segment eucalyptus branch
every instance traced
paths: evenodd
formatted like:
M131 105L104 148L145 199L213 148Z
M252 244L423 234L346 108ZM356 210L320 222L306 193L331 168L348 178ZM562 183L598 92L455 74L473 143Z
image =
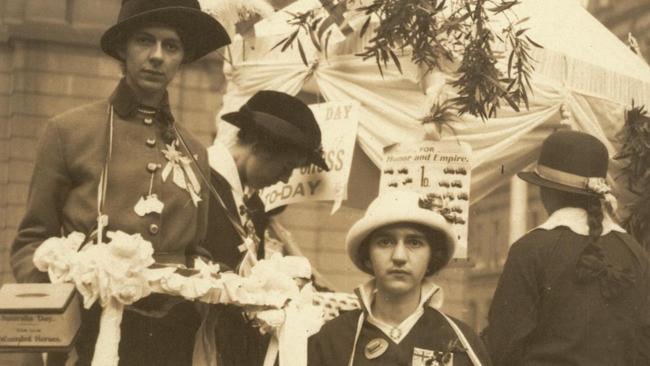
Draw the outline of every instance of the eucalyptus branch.
M309 35L311 42L318 51L321 52L323 48L317 35L318 26L323 19L323 16L317 16L318 9L313 9L303 13L288 13L293 17L287 22L294 27L294 31L291 34L280 41L271 48L271 50L281 46L281 52L285 51L295 43L297 44L298 49L302 62L307 66L309 65L304 48L300 40L299 35L302 33ZM326 39L326 42L329 38L329 34Z
M521 0L374 0L369 4L357 9L367 17L359 32L362 37L370 30L371 19L378 18L380 23L373 29L373 36L358 57L374 60L382 76L387 65L392 62L401 73L400 55L409 54L412 62L430 71L450 62L458 62L455 78L451 83L459 95L444 107L446 111L454 110L459 115L467 113L485 119L495 116L503 101L516 111L520 111L520 104L529 107L530 79L534 68L531 53L532 47L541 47L526 35L527 30L519 27L528 19L523 19L512 23L508 14ZM322 43L318 36L322 20L321 9L315 9L305 13L295 14L289 23L296 27L294 31L275 46L285 50L296 42L303 62L307 63L303 47L298 36L301 32L308 35L317 50L326 52L331 30ZM507 67L505 71L498 69L497 62L500 55L493 48L497 41L505 44L509 50ZM496 32L489 27L490 17L504 15L510 24L500 32Z
M630 213L624 223L625 228L648 250L650 249L650 188L650 143L650 119L644 106L635 106L632 101L632 108L626 111L624 126L617 136L622 143L622 147L615 159L626 161L621 173L627 178L628 189L637 196L635 201L629 207Z

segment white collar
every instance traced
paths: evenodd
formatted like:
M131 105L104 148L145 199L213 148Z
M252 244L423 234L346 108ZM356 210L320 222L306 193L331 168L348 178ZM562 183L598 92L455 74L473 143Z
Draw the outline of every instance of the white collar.
M234 159L227 147L222 143L216 140L207 150L209 163L210 167L222 175L229 184L234 192L243 197L244 193L244 189L240 179L239 173Z
M565 207L555 211L544 223L536 228L537 229L551 230L561 226L567 227L576 234L585 236L589 236L589 230L587 218L587 213L583 208ZM625 233L626 231L612 220L606 212L603 212L603 219L602 223L603 229L601 236L605 235L612 231L622 232Z
M372 302L376 293L375 280L373 279L358 288L357 293L360 299L361 304L367 314L367 321L375 326L398 345L409 333L423 314L425 306L429 306L438 309L442 306L443 300L443 293L441 288L428 279L423 280L422 286L420 302L415 311L405 319L397 326L393 326L389 325L375 317L371 310Z

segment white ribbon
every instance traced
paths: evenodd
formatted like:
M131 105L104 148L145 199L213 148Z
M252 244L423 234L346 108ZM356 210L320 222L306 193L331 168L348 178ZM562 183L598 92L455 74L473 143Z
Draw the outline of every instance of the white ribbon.
M191 159L182 155L180 151L176 150L176 141L171 144L166 145L166 149L162 150L163 153L168 162L161 173L163 182L166 181L170 174L172 174L172 179L175 184L182 189L186 190L190 195L192 201L195 206L202 200L199 195L201 187L198 180L191 167Z
M109 303L102 310L100 321L99 332L92 361L92 366L117 366L119 361L119 344L121 337L121 331L120 327L123 315L124 305L112 298Z
M324 322L321 308L313 305L313 287L309 285L305 285L301 290L299 297L291 300L283 310L284 316L284 320L281 325L273 330L272 337L268 347L263 366L273 366L279 353L279 366L307 366L307 344L309 336L316 334Z
M218 353L215 330L218 324L218 320L220 312L216 307L208 304L199 304L202 317L202 322L196 334L193 352L192 361L193 366L218 366L217 357L218 357Z
M239 266L238 273L241 276L245 277L249 276L253 267L258 263L257 256L257 247L254 240L250 237L248 237L244 239L244 241L239 247L240 252L245 252L244 257L241 262Z

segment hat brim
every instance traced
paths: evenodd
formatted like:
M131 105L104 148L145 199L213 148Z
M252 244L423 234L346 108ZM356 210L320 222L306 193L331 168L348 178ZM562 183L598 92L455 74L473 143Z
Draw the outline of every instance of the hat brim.
M520 172L516 175L521 179L532 184L561 191L590 196L597 196L597 195L584 189L573 187L559 183L557 183L541 177L535 172Z
M101 37L100 44L103 51L110 56L120 61L124 61L119 51L119 47L136 27L148 23L159 23L182 29L186 35L184 42L193 44L183 44L184 48L194 51L185 55L184 63L192 62L223 46L230 44L231 40L223 26L211 16L199 10L185 7L166 7L140 13L123 20L109 28Z
M354 224L348 233L346 240L346 247L348 256L359 270L372 275L372 271L365 265L359 257L359 249L364 240L374 231L382 227L394 224L403 223L410 223L419 224L431 229L436 230L444 234L446 239L447 258L441 269L445 267L453 257L457 243L456 234L452 231L451 227L441 215L431 211L417 210L413 210L408 216L397 218L395 214L388 212L381 216L365 216Z
M324 159L316 149L305 144L306 137L299 128L294 127L289 123L276 123L279 118L272 116L274 118L256 118L256 116L262 114L258 112L244 113L237 111L222 115L221 119L241 129L248 129L252 128L263 131L267 135L278 141L291 145L305 152L309 163L314 165L326 171L329 171L329 167Z

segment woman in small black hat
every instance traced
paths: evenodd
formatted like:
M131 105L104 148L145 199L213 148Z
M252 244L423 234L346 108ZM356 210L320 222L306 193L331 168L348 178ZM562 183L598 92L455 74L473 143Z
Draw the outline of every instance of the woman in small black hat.
M649 264L647 255L637 242L612 220L615 201L606 182L608 161L608 150L599 140L588 134L571 131L561 131L553 134L544 141L535 171L519 173L519 177L540 187L542 201L550 217L545 223L530 232L512 245L489 312L489 324L484 334L487 346L495 366L614 365L650 365L650 343L647 337L650 326L650 311L648 297L650 290Z
M106 100L80 107L56 117L49 122L41 139L33 173L26 213L11 249L11 263L16 279L21 282L46 282L49 278L34 267L32 254L44 240L76 231L86 234L89 242L104 235L104 230L120 230L130 234L138 233L153 244L155 261L175 265L191 263L191 256L206 252L198 246L205 239L208 210L208 191L199 176L209 174L207 154L203 146L175 120L169 105L167 87L183 64L191 62L230 42L224 28L212 17L202 12L197 0L123 0L117 23L105 32L101 39L101 48L110 56L122 63L124 76L111 96ZM194 337L200 319L192 303L184 302L169 309L170 299L152 295L130 307L124 313L119 353L120 365L191 365ZM82 326L76 345L78 357L77 365L90 365L98 330L99 305L83 313ZM63 364L65 356L51 355L47 364ZM159 310L160 319L141 315Z
M257 192L261 189L281 181L286 182L295 168L305 165L312 164L323 170L328 170L321 147L321 132L314 115L306 104L295 97L282 92L264 90L256 93L237 111L223 115L222 119L239 128L236 140L227 146L218 141L207 149L212 175L212 182L221 200L215 199L216 195L211 197L207 240L205 246L215 260L238 270L241 275L246 275L255 262L265 256L264 233L269 222L269 215L265 212L264 205ZM218 364L227 366L250 365L263 365L269 337L262 337L257 329L245 321L240 307L225 307L218 322L217 337L219 356ZM245 237L251 238L248 245L244 244Z
M249 217L248 213L260 213L264 216L264 206L257 194L258 190L281 181L287 182L293 170L298 167L313 164L324 171L329 169L322 155L321 132L315 117L307 105L295 97L281 92L264 90L256 93L237 111L223 115L222 119L239 128L236 140L228 146L220 142L215 142L208 150L208 155L213 174L213 182L226 204L225 209L217 202L212 202L215 208L210 210L210 225L208 238L216 239L205 245L215 259L236 269L245 259L247 252L239 249L242 240L225 217L226 211L230 211L235 218L243 224L250 219L257 221L255 216ZM262 225L258 225L258 234L263 233ZM267 218L260 217L261 222L266 222ZM264 248L256 248L262 252ZM263 254L259 252L255 256Z

